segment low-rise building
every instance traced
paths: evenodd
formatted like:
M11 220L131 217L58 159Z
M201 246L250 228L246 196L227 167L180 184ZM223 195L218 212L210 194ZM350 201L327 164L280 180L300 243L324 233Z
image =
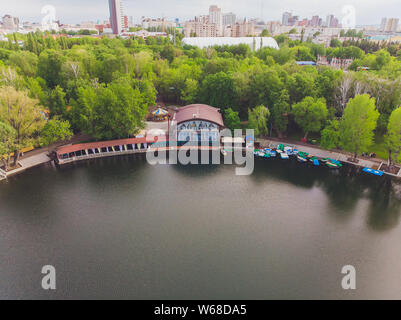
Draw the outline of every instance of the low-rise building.
M153 29L161 31L172 28L176 27L176 23L173 21L167 21L166 18L157 18L155 19L142 17L142 28L147 29Z
M336 69L341 69L348 70L348 69L353 62L355 60L351 59L342 59L334 57L335 58L329 59L324 56L318 56L317 65L324 66L329 66Z

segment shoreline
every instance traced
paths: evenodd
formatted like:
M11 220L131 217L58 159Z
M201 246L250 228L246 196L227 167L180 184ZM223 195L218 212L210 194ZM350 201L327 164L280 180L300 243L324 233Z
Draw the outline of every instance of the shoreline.
M310 153L319 158L330 158L358 167L363 168L367 167L376 170L378 170L384 162L383 159L366 159L356 158L360 161L356 163L348 161L349 155L341 152L322 149L316 146L292 141L285 139L267 138L257 140L262 146L269 147L275 147L280 144L290 145L296 147L298 150ZM46 151L40 152L40 148L33 151L34 155L29 155L29 153L22 158L19 163L22 167L6 172L0 168L0 181L5 180L9 177L25 172L25 171L38 166L55 161L49 157L49 152L46 147ZM128 151L116 151L93 155L88 155L77 157L61 163L56 164L61 165L91 159L125 155L147 152L149 149L142 150ZM401 171L400 169L397 175L383 171L385 175L395 178L401 179ZM158 148L154 148L153 151L169 151L170 147L160 147ZM224 145L220 145L219 149L224 150Z
M357 157L358 163L353 162L349 161L350 155L343 152L336 151L323 149L317 146L298 142L285 139L267 138L256 140L262 144L260 145L272 146L276 146L280 144L295 146L298 150L306 152L315 156L319 158L331 158L354 166L363 168L367 167L375 170L379 170L383 164L387 164L385 160L376 158L372 158L364 159L366 158ZM401 167L397 175L383 171L385 175L388 175L397 178L401 179Z

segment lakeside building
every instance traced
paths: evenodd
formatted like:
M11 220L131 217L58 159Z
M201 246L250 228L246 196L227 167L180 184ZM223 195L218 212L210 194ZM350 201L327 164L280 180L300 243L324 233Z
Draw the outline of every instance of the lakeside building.
M84 143L59 147L56 151L56 163L63 164L95 158L106 157L137 153L145 153L151 148L166 148L169 144L169 138L164 135L159 136L149 135L117 140ZM220 130L225 128L222 115L220 109L202 104L194 104L177 109L170 124L176 126L177 130L176 132L177 144L180 146L189 142L194 142L198 146L202 143L206 142L220 145Z
M220 140L220 131L225 127L220 109L202 104L193 104L178 109L173 118L171 124L177 127L177 141L178 145L191 141L196 142L211 142L218 143Z

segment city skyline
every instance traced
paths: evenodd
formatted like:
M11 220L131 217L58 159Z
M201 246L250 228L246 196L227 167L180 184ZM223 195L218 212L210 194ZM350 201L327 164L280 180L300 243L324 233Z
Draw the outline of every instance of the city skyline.
M252 0L245 2L221 0L200 1L186 0L175 0L168 3L156 0L145 2L140 2L132 0L123 0L125 15L134 17L134 22L139 24L141 16L158 17L166 17L170 19L178 18L182 21L208 11L209 5L216 5L222 9L223 13L232 12L244 17L262 19L266 21L280 21L283 13L287 11L301 17L310 18L315 15L323 17L333 14L341 19L342 15L342 6L347 5L354 5L356 10L356 25L380 25L382 17L388 17L401 18L401 9L397 0L382 0L381 8L377 9L377 2L370 0L361 1L357 0L340 1L335 4L322 3L316 0L305 0L301 3L293 0L284 0L279 3L270 1ZM42 20L41 8L45 5L53 5L57 11L57 18L63 23L77 24L83 21L97 21L109 18L109 0L70 0L68 4L60 0L20 0L16 3L4 4L0 16L7 14L18 17L23 21L38 22Z

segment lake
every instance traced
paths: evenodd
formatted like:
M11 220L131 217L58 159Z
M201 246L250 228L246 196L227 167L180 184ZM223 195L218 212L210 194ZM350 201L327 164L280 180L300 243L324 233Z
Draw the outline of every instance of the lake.
M0 184L0 299L103 299L107 298L142 299L401 299L401 202L393 197L390 178L370 176L356 172L355 168L346 166L339 171L321 167L317 168L292 161L255 159L255 172L250 176L236 176L234 165L211 166L149 165L143 155L132 155L71 164L60 168L50 165L35 168ZM52 265L56 268L57 288L54 292L41 289L43 265ZM352 264L356 269L356 290L343 290L341 268Z

